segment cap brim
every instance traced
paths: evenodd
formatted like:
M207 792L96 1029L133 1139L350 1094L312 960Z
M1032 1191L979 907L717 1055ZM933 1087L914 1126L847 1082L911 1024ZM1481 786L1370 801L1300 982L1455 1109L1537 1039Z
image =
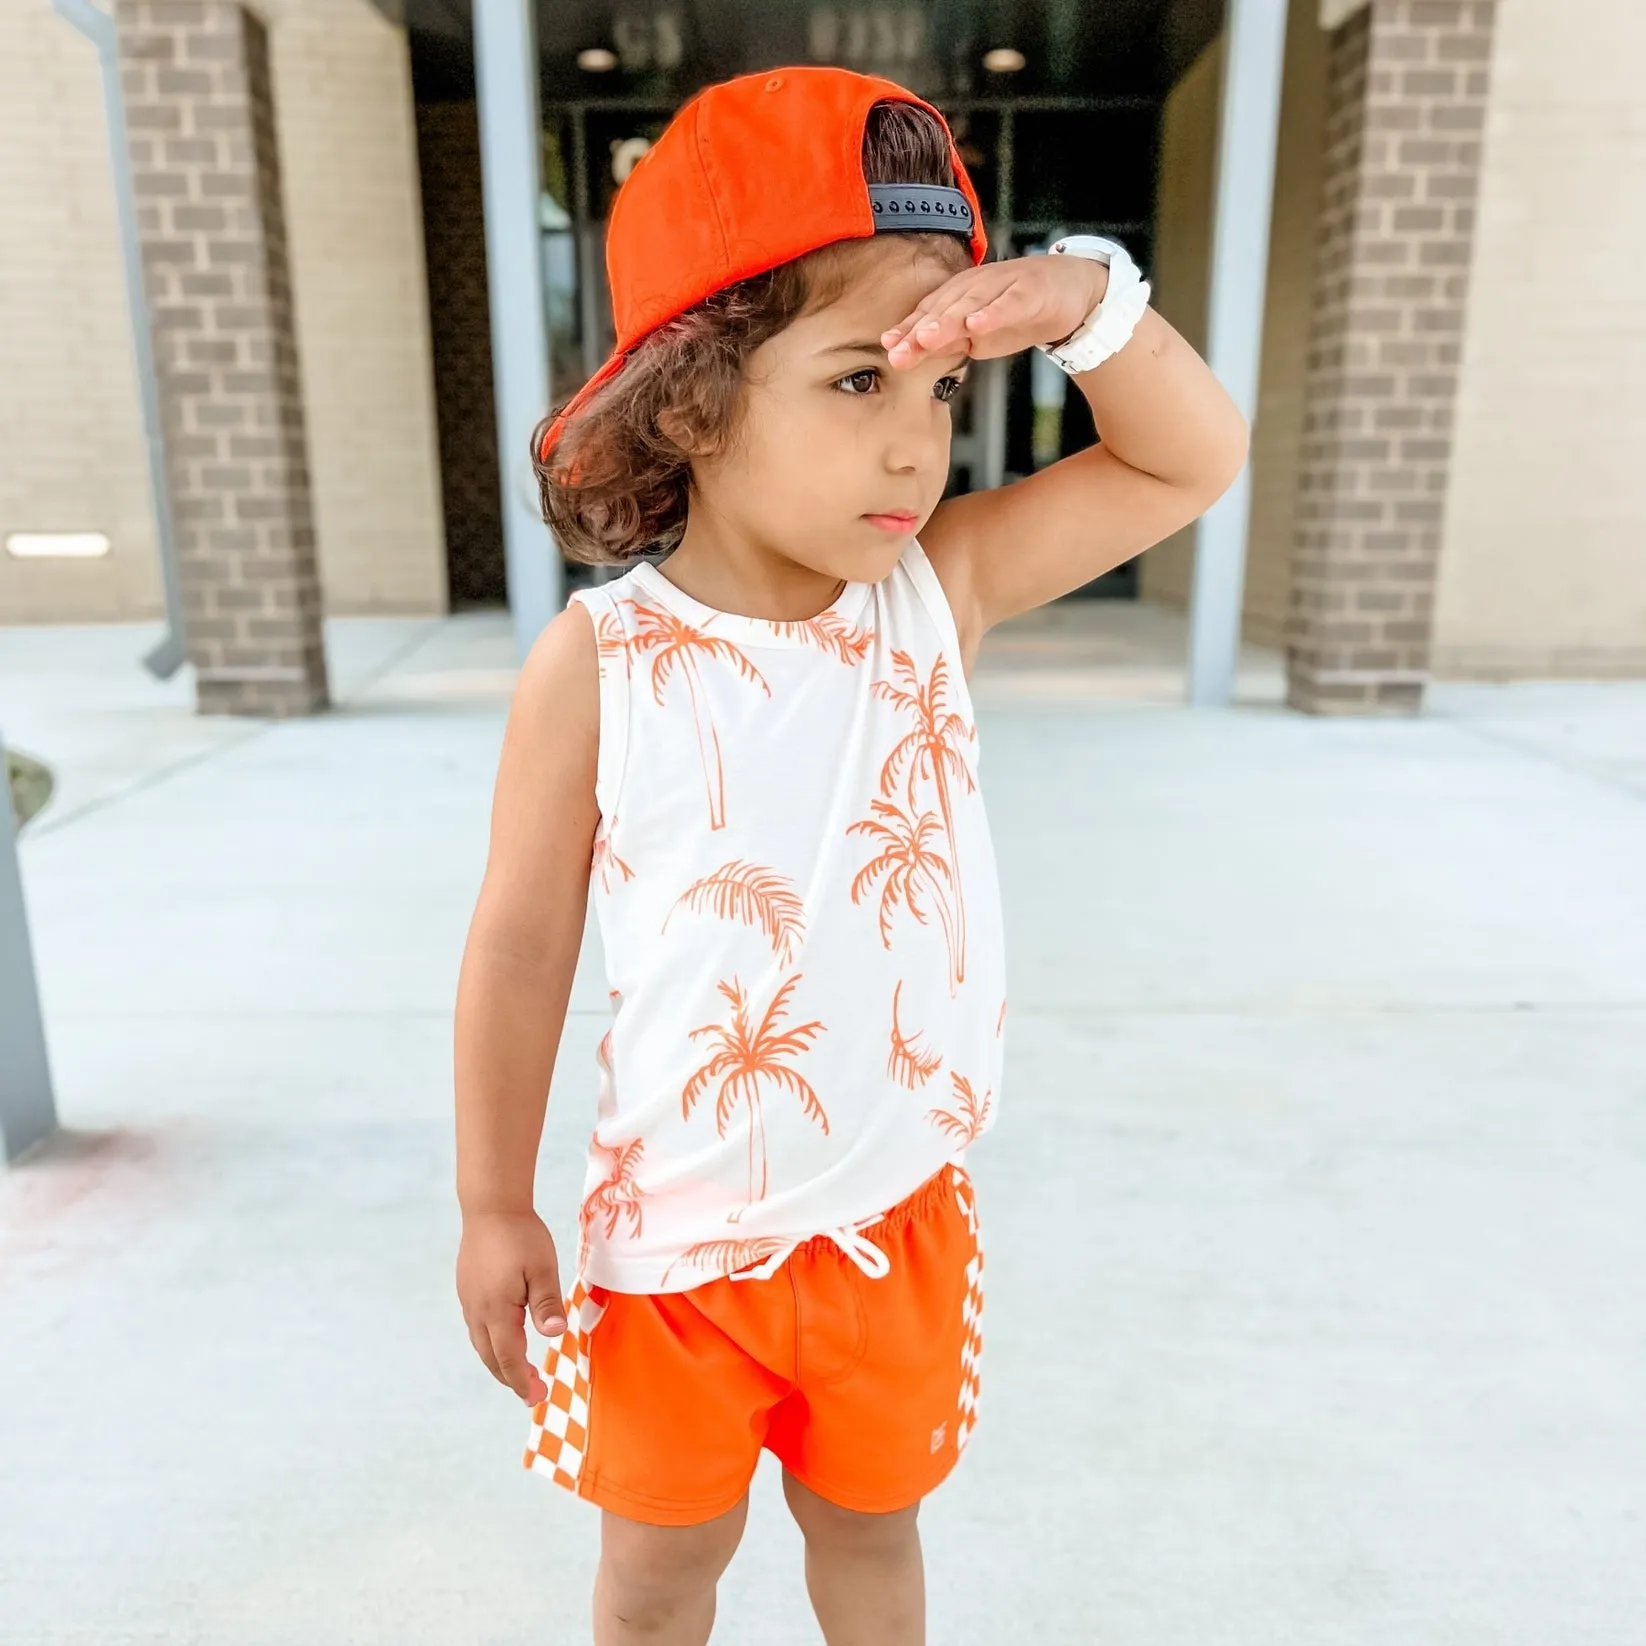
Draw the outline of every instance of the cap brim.
M594 395L618 374L628 359L627 351L619 351L610 356L601 367L556 414L543 435L537 454L538 462L546 462L568 426L585 408Z

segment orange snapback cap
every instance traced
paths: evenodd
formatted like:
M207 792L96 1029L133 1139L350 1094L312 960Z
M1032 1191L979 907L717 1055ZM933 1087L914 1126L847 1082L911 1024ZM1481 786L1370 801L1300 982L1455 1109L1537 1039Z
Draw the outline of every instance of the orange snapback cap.
M633 348L656 328L721 289L835 242L895 232L947 232L967 238L974 265L983 261L988 246L977 196L940 111L891 81L836 68L807 66L747 75L708 87L683 106L616 193L606 234L608 281L617 336L613 354L545 430L537 457L545 462L567 423L622 367ZM910 103L934 115L947 135L957 188L898 183L869 185L862 175L861 147L870 109L885 100Z

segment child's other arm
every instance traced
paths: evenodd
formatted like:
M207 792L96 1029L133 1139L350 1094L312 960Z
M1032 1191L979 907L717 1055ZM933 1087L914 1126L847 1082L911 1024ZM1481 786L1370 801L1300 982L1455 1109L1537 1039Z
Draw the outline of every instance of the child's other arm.
M564 1329L564 1309L554 1242L533 1208L533 1182L547 1097L584 927L588 880L597 815L594 793L599 714L595 639L586 611L574 604L549 624L523 668L510 712L495 789L488 863L462 961L455 1024L457 1187L464 1222L456 1282L472 1344L493 1374L530 1404L546 1396L545 1385L527 1360L524 1318L528 1307L539 1330L552 1337Z
M987 627L1073 590L1168 536L1203 513L1232 483L1247 455L1246 422L1203 360L1159 314L1149 308L1127 344L1099 366L1073 379L1089 403L1102 442L1010 486L952 499L937 508L921 539L946 586L968 658ZM893 366L910 366L920 357L964 350L976 358L996 357L1067 337L1100 301L1108 278L1104 265L1074 256L1040 256L981 266L951 279L885 339Z

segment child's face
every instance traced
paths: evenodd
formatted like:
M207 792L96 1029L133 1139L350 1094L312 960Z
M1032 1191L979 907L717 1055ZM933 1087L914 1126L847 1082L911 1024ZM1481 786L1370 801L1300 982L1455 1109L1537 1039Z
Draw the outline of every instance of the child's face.
M892 369L878 340L955 270L908 242L867 241L842 247L844 292L837 300L804 315L758 349L748 360L740 428L728 451L694 467L695 507L700 503L753 544L833 578L875 582L888 574L910 539L923 526L942 496L949 469L952 397L965 373L966 356L924 361L910 369Z

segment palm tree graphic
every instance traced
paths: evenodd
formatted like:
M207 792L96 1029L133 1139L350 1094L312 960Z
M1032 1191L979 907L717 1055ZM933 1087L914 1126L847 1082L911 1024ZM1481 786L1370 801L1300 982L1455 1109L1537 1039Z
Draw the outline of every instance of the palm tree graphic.
M975 731L960 713L949 706L948 664L940 651L924 683L910 653L894 649L892 659L895 679L874 681L873 693L913 717L914 727L901 738L884 762L880 780L881 794L890 797L904 776L910 809L918 811L917 786L929 782L934 794L948 850L953 898L952 923L944 927L950 942L951 995L965 976L965 913L957 854L951 783L960 783L968 793L976 786L962 748L975 739Z
M781 963L792 965L805 934L805 907L791 880L773 869L736 858L691 884L672 906L662 928L666 932L674 914L682 908L758 928L771 944Z
M626 666L628 651L628 641L620 621L613 611L601 612L595 627L597 646L597 667L601 676L605 677L607 661L619 657L624 658Z
M792 1245L792 1241L779 1237L762 1236L751 1239L722 1238L696 1243L685 1248L663 1273L665 1285L677 1268L684 1267L708 1274L727 1275L762 1262Z
M651 685L654 701L661 707L665 701L664 690L671 676L678 672L686 685L705 777L711 830L725 827L725 778L720 742L707 702L699 662L713 659L730 664L741 678L771 695L767 682L742 650L723 637L709 634L662 608L628 601L634 616L634 631L622 644L641 655L651 654Z
M864 660L875 638L874 631L847 622L834 612L827 611L811 619L795 621L770 620L774 632L787 638L795 638L828 654L847 665L854 665Z
M638 1237L642 1228L642 1191L633 1179L643 1155L644 1141L637 1138L626 1144L614 1146L595 1143L595 1147L612 1156L612 1163L607 1175L584 1200L580 1209L580 1273L586 1268L594 1225L603 1217L605 1221L605 1234L608 1239L615 1235L619 1221L626 1217L630 1223L629 1236Z
M899 1019L899 1003L902 984L900 980L894 988L890 1045L887 1068L890 1078L912 1091L925 1084L941 1067L943 1060L941 1053L925 1048L923 1032L904 1035Z
M953 1110L935 1108L927 1112L926 1119L965 1147L976 1141L988 1119L993 1092L987 1091L979 1098L968 1080L951 1069L951 1081L953 1088Z
M817 1020L780 1030L791 996L802 974L796 973L781 984L757 1024L752 1020L748 995L737 978L717 984L732 1010L730 1023L704 1025L689 1031L692 1039L706 1038L715 1049L711 1058L692 1074L682 1091L682 1118L689 1118L695 1104L713 1082L719 1081L714 1118L718 1134L724 1138L739 1104L748 1111L749 1206L766 1197L767 1169L762 1088L767 1085L795 1096L806 1118L815 1122L826 1136L829 1130L828 1118L813 1088L788 1062L804 1053L825 1025Z
M611 888L611 875L614 869L620 874L622 881L626 882L634 878L635 872L616 852L611 840L618 821L615 816L611 820L601 817L594 836L591 860L591 872L599 878L602 891L609 893Z
M922 899L928 899L937 912L945 934L951 961L950 975L951 993L957 981L954 969L955 937L946 886L953 883L950 863L933 848L941 829L939 817L930 811L913 816L893 802L877 798L870 802L871 817L849 825L847 833L867 835L880 846L879 853L856 874L849 894L854 905L884 877L880 898L879 927L884 948L891 949L893 918L899 907L906 907L919 925L928 923Z

